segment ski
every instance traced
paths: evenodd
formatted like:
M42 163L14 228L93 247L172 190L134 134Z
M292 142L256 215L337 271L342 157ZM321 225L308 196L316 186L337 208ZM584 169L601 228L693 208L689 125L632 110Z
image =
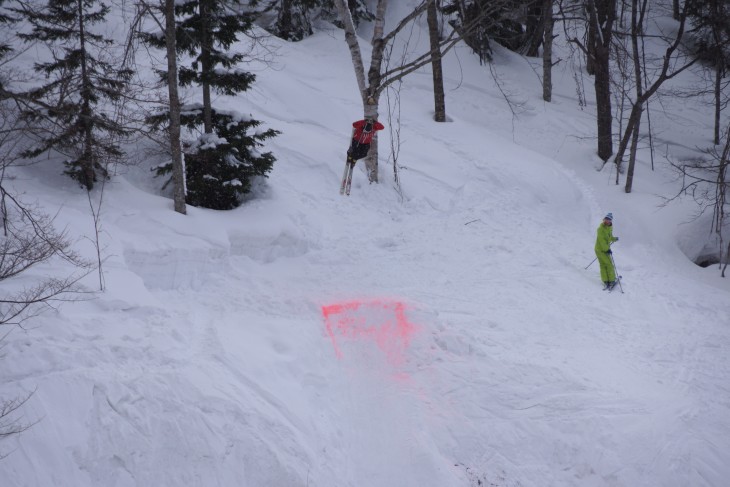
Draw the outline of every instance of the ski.
M349 171L347 179L346 184L345 194L348 196L350 195L353 173L355 165L356 164L348 164L349 168Z
M345 193L347 177L349 172L349 162L346 161L344 174L343 175L340 188L340 194L342 195Z
M341 195L345 195L349 196L352 182L352 178L354 167L355 165L346 160L344 175L341 182L340 193Z
M622 276L617 276L612 286L608 285L605 286L601 289L605 291L607 290L610 294L618 285L620 288L619 282L622 278ZM621 288L621 292L623 293L623 291Z
M623 292L623 290L620 283L622 276L617 276L616 280L613 286L610 287L610 289L608 289L609 293L613 292L614 289L618 286L622 294Z

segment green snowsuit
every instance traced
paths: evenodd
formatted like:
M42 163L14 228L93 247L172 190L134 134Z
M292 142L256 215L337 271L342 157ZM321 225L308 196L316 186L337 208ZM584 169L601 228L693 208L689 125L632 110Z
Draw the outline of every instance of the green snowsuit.
M615 271L610 255L606 253L610 250L610 244L619 239L615 237L614 238L612 233L613 227L610 225L605 225L602 221L597 230L597 235L595 247L595 252L599 262L602 281L605 283L615 281L616 278Z

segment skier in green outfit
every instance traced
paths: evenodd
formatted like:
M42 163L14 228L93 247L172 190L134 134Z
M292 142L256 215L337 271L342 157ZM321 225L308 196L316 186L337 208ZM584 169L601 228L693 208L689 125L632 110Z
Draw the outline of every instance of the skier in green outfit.
M610 247L612 243L620 239L613 236L612 218L613 219L612 213L608 213L604 218L597 230L597 235L595 247L595 252L600 265L601 277L606 289L612 289L616 284L616 276L614 267L611 256L612 252Z

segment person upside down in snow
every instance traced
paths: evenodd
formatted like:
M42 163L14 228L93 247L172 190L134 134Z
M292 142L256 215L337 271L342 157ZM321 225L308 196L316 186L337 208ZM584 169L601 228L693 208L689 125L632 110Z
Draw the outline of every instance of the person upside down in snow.
M615 269L612 258L611 244L619 240L619 238L613 236L612 218L613 219L612 213L608 213L604 218L597 230L597 236L595 246L595 251L600 267L601 278L606 288L611 289L616 285L616 276Z
M351 144L347 152L347 163L354 166L358 160L366 157L369 151L372 140L376 132L384 129L384 126L376 120L371 118L367 118L352 123L354 130Z

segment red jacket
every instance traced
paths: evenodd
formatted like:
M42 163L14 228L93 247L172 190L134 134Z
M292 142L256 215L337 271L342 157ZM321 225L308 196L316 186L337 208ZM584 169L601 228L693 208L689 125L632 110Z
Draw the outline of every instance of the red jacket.
M372 129L369 131L365 131L366 125L366 120L360 120L352 123L355 130L353 136L353 140L355 140L360 144L370 144L374 135L376 131L383 130L384 126L380 122L376 121L372 124Z

